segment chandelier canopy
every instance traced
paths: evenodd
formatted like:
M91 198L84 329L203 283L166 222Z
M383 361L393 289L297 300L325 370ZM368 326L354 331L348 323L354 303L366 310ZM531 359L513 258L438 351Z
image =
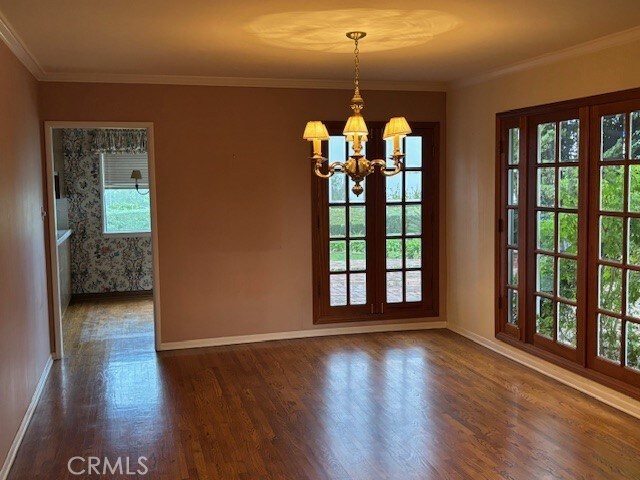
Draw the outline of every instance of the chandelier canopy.
M353 193L358 196L363 192L363 187L359 184L378 167L380 172L386 176L392 176L402 171L404 154L400 150L400 139L411 133L409 125L404 117L392 117L386 125L383 134L383 140L393 139L393 153L389 158L394 162L394 170L387 170L387 162L383 159L369 160L361 153L364 143L368 141L369 132L361 112L364 107L364 101L360 93L359 82L359 40L366 36L366 32L353 31L345 35L354 41L355 47L354 52L355 62L354 94L351 100L352 115L348 119L343 130L343 134L348 142L352 142L352 154L343 162L333 162L328 165L327 173L322 172L323 163L329 159L322 155L322 141L329 140L329 134L325 125L320 121L308 121L302 137L313 143L313 151L314 171L316 175L322 178L329 178L336 173L345 173L354 181Z

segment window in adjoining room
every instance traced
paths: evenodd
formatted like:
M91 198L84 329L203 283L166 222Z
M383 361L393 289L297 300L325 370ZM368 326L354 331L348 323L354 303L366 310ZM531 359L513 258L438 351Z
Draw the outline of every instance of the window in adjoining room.
M102 154L102 179L103 223L103 234L148 234L151 230L149 183L148 160L147 153L142 154ZM132 175L134 171L140 172L140 179L136 182Z

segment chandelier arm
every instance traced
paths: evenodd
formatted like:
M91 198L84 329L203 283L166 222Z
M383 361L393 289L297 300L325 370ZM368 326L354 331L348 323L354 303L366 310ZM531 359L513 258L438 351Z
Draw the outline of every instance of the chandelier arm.
M344 173L345 169L345 163L339 162L334 162L329 165L329 170L335 173L336 172ZM336 167L340 167L340 170L336 170Z
M336 172L335 167L340 166L344 170L344 164L337 162L331 163L328 168L328 173L323 173L319 170L322 166L322 160L315 162L314 168L314 172L318 177L322 178L327 179L333 176Z
M395 166L395 169L390 171L385 169L380 171L387 177L393 176L399 173L403 170L403 165L401 161L398 161Z
M387 170L387 165L385 160L380 159L372 160L371 163L371 170L373 171L374 167L376 166L380 167L380 171L383 175L388 176L393 176L401 172L403 168L403 164L401 159L392 157L393 161L394 159L395 166L394 170Z

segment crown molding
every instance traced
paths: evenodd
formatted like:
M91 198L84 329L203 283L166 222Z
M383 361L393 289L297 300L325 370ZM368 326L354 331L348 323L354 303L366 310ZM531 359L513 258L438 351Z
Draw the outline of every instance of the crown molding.
M353 80L331 80L280 78L256 78L201 76L169 75L110 74L94 73L59 73L51 72L44 75L40 80L47 82L111 83L146 84L181 85L236 87L248 87L304 89L353 89ZM368 90L432 91L446 91L448 85L444 82L416 82L394 81L367 81L362 85Z
M0 10L0 37L14 54L32 74L37 80L41 80L45 76L44 71L33 55L31 53L26 47L24 43L14 30L2 12Z
M528 70L544 65L558 62L559 61L581 56L632 42L640 39L640 26L639 26L582 43L577 45L553 52L545 54L523 61L519 62L485 73L454 81L449 83L449 90L454 89L462 88L486 82L501 77Z

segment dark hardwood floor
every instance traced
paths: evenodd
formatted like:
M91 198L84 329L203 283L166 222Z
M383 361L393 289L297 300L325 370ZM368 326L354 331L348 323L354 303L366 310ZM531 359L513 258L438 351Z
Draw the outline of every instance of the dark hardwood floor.
M67 318L67 358L55 363L10 475L10 480L100 478L197 479L401 479L640 479L640 422L535 372L503 358L451 332L439 331L341 336L161 353L153 352L152 301L139 299L82 302L71 306ZM133 471L139 456L148 457L148 475L73 475L66 470L69 459L75 456L109 458L130 457Z

